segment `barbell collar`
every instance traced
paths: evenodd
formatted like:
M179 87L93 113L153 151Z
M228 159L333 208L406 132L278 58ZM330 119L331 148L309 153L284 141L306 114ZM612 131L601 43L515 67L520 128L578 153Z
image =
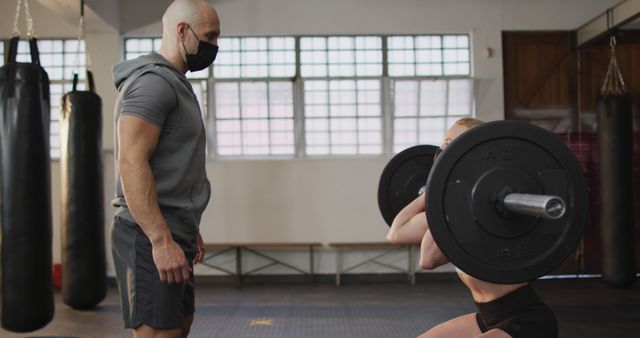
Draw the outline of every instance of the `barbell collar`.
M502 203L506 210L515 213L550 219L558 219L565 215L566 209L565 201L560 196L544 195L531 194L511 193L506 195Z

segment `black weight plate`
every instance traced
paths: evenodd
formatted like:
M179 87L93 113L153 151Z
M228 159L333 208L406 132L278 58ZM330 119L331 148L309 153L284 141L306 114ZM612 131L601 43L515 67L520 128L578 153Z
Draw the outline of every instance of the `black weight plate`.
M428 145L418 145L406 149L395 155L383 169L379 183L378 190L378 202L380 210L385 221L390 226L396 215L407 205L417 197L420 189L424 186L430 170L433 164L435 152L439 147Z
M525 123L510 121L497 121L483 124L469 130L451 142L439 157L437 164L432 168L427 184L427 218L435 241L452 263L465 272L479 279L495 283L510 284L530 281L547 273L557 266L574 250L582 235L586 222L588 196L586 183L579 163L567 146L558 138L542 128ZM496 197L505 187L515 192L561 196L566 203L567 210L564 216L556 221L529 216L502 213L495 205Z

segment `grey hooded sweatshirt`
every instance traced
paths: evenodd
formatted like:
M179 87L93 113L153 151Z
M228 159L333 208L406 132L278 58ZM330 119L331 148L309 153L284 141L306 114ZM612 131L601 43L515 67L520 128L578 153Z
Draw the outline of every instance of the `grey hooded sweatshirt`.
M206 173L206 135L199 105L192 88L185 76L159 54L154 53L121 63L113 66L113 80L119 92L115 107L115 150L116 164L118 159L118 119L123 114L133 115L157 126L161 131L157 147L149 162L155 181L159 206L174 238L182 240L181 242L190 246L194 244L202 214L210 198L210 185ZM111 202L117 208L116 215L136 224L136 222L127 206L118 170L116 170L116 188L115 199Z

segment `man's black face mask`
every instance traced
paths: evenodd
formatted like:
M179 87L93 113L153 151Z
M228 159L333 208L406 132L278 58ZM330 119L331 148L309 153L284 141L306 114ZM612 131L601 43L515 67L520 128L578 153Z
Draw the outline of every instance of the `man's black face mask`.
M188 27L191 31L199 42L197 52L194 54L189 54L186 49L183 41L182 44L185 50L187 69L192 72L198 71L206 68L212 64L215 59L217 55L218 50L218 46L213 44L208 43L199 39L197 35L189 25Z

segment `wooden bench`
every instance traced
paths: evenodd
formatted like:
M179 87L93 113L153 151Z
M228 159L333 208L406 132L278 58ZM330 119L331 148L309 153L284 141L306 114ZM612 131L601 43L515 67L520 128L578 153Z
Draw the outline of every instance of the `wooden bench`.
M309 275L313 280L315 278L314 263L314 249L323 245L318 242L232 242L228 243L209 243L205 244L206 255L201 264L236 277L240 283L243 277L251 275L275 265L283 266L289 269L305 275ZM282 249L288 249L292 250L299 249L304 249L308 250L309 256L309 269L305 270L292 265L279 259L270 256L261 251L268 250L279 250ZM243 252L249 253L264 258L270 262L249 271L243 271L242 262L242 256ZM235 272L216 265L211 262L214 258L229 252L235 252Z
M415 275L416 269L414 259L414 249L417 246L407 245L402 245L392 244L388 242L340 242L338 243L330 243L329 246L337 249L336 262L336 273L335 282L337 286L341 285L341 278L342 274L346 273L366 264L372 263L384 267L407 274L411 285L415 284ZM385 251L372 257L359 262L347 268L344 268L344 254L346 251L363 250L374 250L377 249L384 249ZM379 259L390 254L405 249L407 253L408 265L406 270L390 264L380 261Z

